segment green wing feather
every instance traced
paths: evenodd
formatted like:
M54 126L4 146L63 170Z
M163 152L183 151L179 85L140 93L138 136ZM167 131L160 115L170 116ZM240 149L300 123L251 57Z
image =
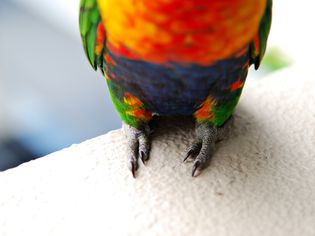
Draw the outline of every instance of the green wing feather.
M101 51L98 55L96 51L98 32L98 27L101 22L101 18L97 4L97 0L80 0L80 9L79 20L80 32L85 53L92 67L93 67L96 71L97 67L102 68L103 61L103 57L104 47ZM103 46L105 45L106 37L104 39Z
M266 50L267 41L270 30L272 18L272 0L267 0L267 4L266 9L261 21L258 32L256 36L254 41L251 42L250 47L250 64L254 64L256 71L259 67Z

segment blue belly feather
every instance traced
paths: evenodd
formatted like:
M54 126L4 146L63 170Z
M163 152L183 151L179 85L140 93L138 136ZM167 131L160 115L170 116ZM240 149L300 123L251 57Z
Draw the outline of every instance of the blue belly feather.
M217 101L222 102L232 96L230 89L229 91L230 86L238 80L245 81L248 68L245 66L248 62L249 57L247 51L241 56L223 60L208 66L202 66L195 64L180 64L176 63L160 64L156 64L138 60L133 60L122 57L117 57L109 52L109 54L115 63L113 64L105 63L105 70L115 87L120 87L119 91L114 91L118 99L122 99L124 93L127 92L138 98L145 104L145 108L150 111L162 115L190 115L195 112L199 105L210 95L214 97Z

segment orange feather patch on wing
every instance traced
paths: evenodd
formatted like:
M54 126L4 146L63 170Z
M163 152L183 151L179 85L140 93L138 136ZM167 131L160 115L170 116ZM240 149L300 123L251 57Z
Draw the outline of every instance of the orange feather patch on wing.
M105 58L106 62L112 65L116 65L116 63L107 52L106 54L105 52L104 56L104 60Z
M215 116L213 111L213 107L217 104L217 102L213 97L209 96L201 105L199 109L195 112L195 116L197 120L199 123L205 120L210 121L214 120Z
M130 106L130 110L126 111L126 114L130 115L142 121L149 121L152 117L152 113L146 110L145 111L144 105L138 98L134 96L129 93L125 93L124 98L124 103Z
M105 29L103 24L101 21L98 25L97 30L96 42L95 49L95 53L96 55L100 55L104 47L104 42L106 35Z
M254 41L255 56L258 56L259 54L259 50L260 48L259 47L260 43L259 34L257 33L254 38L253 43Z
M230 91L234 91L243 87L244 86L244 82L239 79L239 80L236 81L236 82L231 85L230 90Z

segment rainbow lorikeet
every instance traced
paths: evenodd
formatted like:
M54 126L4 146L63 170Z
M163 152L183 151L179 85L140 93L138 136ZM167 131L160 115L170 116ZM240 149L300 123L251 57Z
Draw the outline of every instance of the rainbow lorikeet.
M148 160L150 148L149 136L150 132L149 122L154 115L168 116L177 115L194 115L196 123L196 141L188 150L186 158L195 157L192 174L206 167L213 154L216 141L224 136L224 131L231 122L231 116L239 100L246 78L249 66L253 64L257 70L265 52L267 40L271 24L272 6L272 0L137 0L80 0L80 31L85 52L91 65L96 71L97 67L105 76L114 105L123 121L123 125L128 141L128 166L134 176L138 166L139 157L144 163Z

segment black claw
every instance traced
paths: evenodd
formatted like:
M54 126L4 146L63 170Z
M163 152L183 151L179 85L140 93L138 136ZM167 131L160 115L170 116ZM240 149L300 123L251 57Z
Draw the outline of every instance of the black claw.
M135 174L136 168L134 163L131 163L131 171L134 178L135 178Z
M193 150L192 149L188 151L185 158L183 160L184 163L193 153Z
M138 170L138 166L137 162L131 161L129 161L128 166L128 167L132 174L135 179L135 175L137 168Z
M128 149L127 164L128 168L131 172L134 178L136 177L136 173L139 167L139 158L145 165L145 162L149 159L150 143L148 132L150 128L147 123L140 127L134 127L124 123L123 127L127 138Z
M145 154L144 151L140 151L140 158L145 166L147 159Z
M192 172L192 177L195 177L195 173L200 166L202 164L198 161L197 160L194 164Z
M189 157L193 156L196 156L199 152L201 148L201 146L202 144L198 142L198 143L193 144L190 148L185 157L183 161L184 163Z

